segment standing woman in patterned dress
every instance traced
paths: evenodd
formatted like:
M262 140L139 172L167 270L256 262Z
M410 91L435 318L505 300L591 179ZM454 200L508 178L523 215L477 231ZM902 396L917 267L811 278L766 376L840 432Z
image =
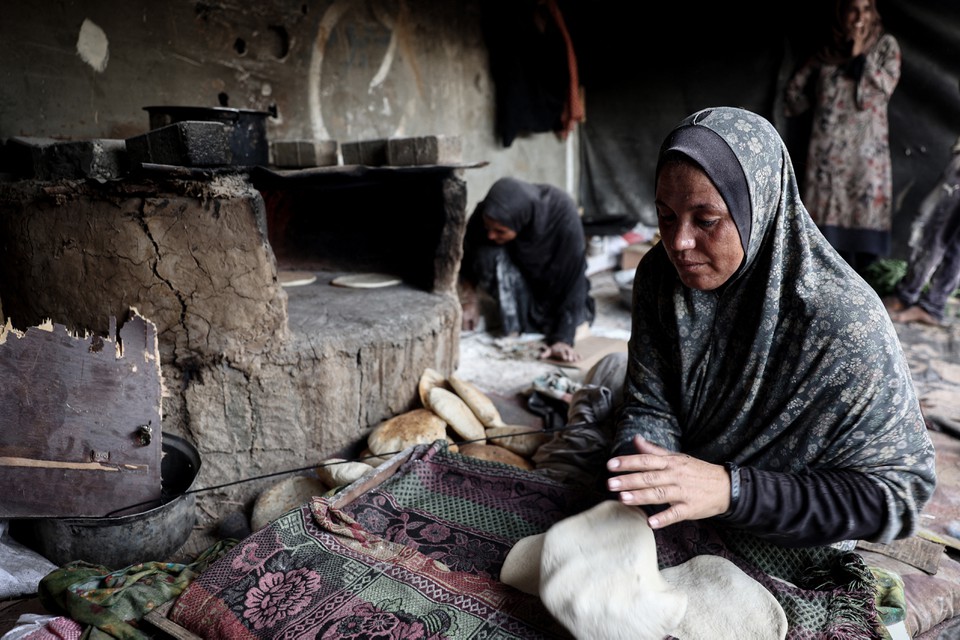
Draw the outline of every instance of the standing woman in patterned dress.
M874 0L838 0L831 41L796 70L785 88L785 110L788 117L798 116L812 107L813 113L802 198L814 220L828 240L852 267L861 272L874 261L890 254L892 211L892 177L888 130L888 103L899 81L901 69L901 52L896 38L885 32Z

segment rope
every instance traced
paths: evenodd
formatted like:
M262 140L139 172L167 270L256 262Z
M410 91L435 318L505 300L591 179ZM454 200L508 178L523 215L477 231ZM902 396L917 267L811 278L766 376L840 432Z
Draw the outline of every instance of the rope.
M390 457L402 451L398 450L373 456L365 456L350 460L341 460L317 464L244 478L230 482L212 486L188 490L177 496L195 494L212 491L259 480L336 465L354 462L362 462L375 458ZM563 432L596 427L595 423L578 423L559 427L525 431L457 442L456 444L461 445L476 443L483 443L496 439L539 434L549 435ZM145 501L108 512L105 517L137 507L153 503L155 501ZM162 501L161 505L167 503Z

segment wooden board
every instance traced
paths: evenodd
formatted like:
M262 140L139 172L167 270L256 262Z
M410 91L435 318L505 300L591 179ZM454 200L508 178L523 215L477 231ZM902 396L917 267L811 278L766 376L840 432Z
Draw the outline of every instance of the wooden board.
M73 336L60 324L28 328L23 334L8 326L0 330L0 488L0 517L9 518L56 516L99 517L138 513L158 505L161 494L161 378L156 326L134 312L117 335L115 318L111 318L109 336Z

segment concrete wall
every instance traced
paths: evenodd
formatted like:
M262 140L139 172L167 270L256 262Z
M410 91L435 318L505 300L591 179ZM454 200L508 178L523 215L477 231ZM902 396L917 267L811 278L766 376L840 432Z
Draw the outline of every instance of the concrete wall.
M75 139L132 137L150 129L145 106L178 105L266 110L275 106L278 117L268 119L269 139L332 139L341 141L439 134L462 136L464 161L490 163L466 172L468 212L497 178L507 175L556 184L574 192L575 140L561 141L551 133L532 134L504 148L494 133L494 91L480 25L480 0L339 0L315 2L268 0L253 2L151 2L147 0L38 1L5 3L0 12L0 137L29 136Z

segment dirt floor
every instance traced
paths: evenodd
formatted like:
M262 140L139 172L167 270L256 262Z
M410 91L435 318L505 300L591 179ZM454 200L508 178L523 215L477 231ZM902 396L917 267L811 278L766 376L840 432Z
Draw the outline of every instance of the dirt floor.
M461 335L460 363L456 373L461 377L472 382L485 391L502 396L523 392L538 378L558 371L575 382L581 382L589 362L573 366L565 366L536 359L543 335L529 334L514 338L506 338L492 332L476 331ZM630 329L630 311L622 299L622 294L615 280L613 271L602 271L591 276L591 291L596 303L597 315L587 337L578 341L578 349L583 350L583 344L613 345L613 341L628 341ZM592 352L583 354L587 359Z

